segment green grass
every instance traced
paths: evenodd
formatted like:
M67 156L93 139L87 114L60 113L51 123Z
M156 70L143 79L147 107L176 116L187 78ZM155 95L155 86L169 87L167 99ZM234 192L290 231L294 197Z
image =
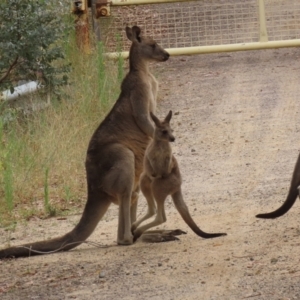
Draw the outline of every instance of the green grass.
M56 208L53 206L51 204L49 200L49 180L48 182L49 174L49 168L46 168L45 171L44 189L44 203L45 213L50 216L55 216L56 214Z
M18 114L18 118L5 124L0 118L0 226L8 226L20 220L28 219L34 215L41 217L64 214L73 210L81 209L86 200L86 185L84 164L87 147L91 136L118 96L123 75L124 61L120 58L117 62L106 60L103 55L103 44L96 45L89 55L85 55L75 47L74 36L66 43L67 56L72 65L69 85L63 88L62 99L58 100L52 95L51 100L51 105L45 109L26 115ZM43 101L44 95L31 95L30 101ZM15 108L10 111L15 112Z

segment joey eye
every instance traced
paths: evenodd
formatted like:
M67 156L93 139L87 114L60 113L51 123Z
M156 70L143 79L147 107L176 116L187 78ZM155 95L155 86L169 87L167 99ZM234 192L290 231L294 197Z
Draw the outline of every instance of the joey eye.
M153 49L157 48L156 47L156 44L152 44L151 47Z

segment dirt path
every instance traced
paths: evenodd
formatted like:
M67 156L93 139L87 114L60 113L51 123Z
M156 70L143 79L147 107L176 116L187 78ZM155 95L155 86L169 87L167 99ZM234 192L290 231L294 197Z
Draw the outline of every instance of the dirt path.
M102 244L101 249L85 244L70 252L26 259L0 261L0 299L7 299L231 299L300 299L300 255L299 203L287 215L277 220L259 220L254 217L257 213L266 212L278 207L285 199L294 165L299 151L300 129L299 85L300 79L300 49L287 49L221 54L174 58L162 66L155 66L161 85L158 115L163 117L170 108L175 112L173 119L174 132L177 139L173 148L182 170L184 197L196 222L207 232L227 232L228 236L211 240L205 240L198 237L184 224L171 202L167 201L167 221L163 228L173 229L178 227L189 232L180 241L160 244L147 244L139 242L129 247L116 246L117 208L112 207L89 240ZM80 216L72 216L65 220L31 221L25 225L19 224L11 242L15 244L57 236L72 228ZM7 233L0 229L0 242L2 246L7 240ZM140 214L145 210L145 200L140 198Z

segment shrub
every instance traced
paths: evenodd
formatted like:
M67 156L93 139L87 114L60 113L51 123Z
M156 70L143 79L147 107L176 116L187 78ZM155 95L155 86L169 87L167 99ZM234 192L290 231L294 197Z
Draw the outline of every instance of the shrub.
M69 66L64 60L64 52L61 41L64 41L68 28L67 22L63 22L63 15L57 13L57 9L53 9L59 2L53 0L49 1L41 0L1 0L0 5L0 91L8 88L13 92L16 85L21 81L38 80L39 83L44 85L56 92L58 87L67 83L68 77ZM52 9L48 8L52 5Z

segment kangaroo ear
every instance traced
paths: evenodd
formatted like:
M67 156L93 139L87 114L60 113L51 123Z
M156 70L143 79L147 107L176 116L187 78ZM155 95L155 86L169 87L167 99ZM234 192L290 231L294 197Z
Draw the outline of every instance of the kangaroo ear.
M156 126L159 126L160 124L160 122L158 118L150 111L150 115Z
M133 42L133 41L137 41L139 42L141 41L140 37L141 29L137 26L133 26L132 28L128 27L126 27L126 34L128 39Z
M133 41L133 36L132 29L130 27L126 26L126 34L127 38L131 41Z
M134 26L133 25L132 30L133 35L138 42L142 41L141 40L140 36L141 30L138 26Z
M169 123L172 117L172 111L171 109L165 119L165 122Z
M141 42L140 33L141 33L141 29L137 26L133 26L131 29L127 27L126 30L127 35L128 39L132 41L132 42L135 41ZM130 31L129 35L128 33L128 28Z

